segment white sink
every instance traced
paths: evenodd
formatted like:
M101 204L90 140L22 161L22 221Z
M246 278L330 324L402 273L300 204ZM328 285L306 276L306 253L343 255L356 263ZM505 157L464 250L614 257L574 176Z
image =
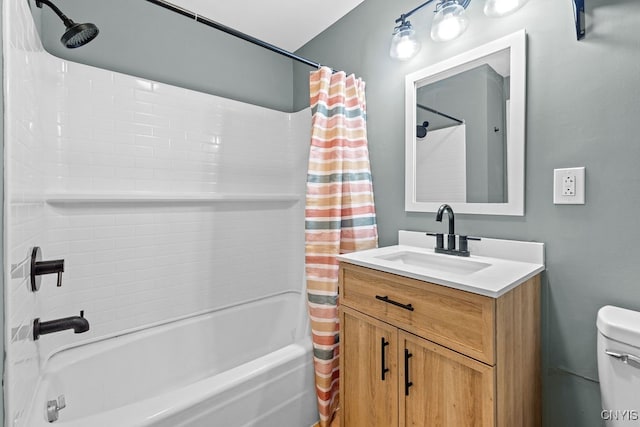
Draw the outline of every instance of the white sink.
M489 263L475 261L468 258L457 258L452 256L446 257L428 253L424 253L404 250L400 250L394 253L394 252L387 254L374 257L375 258L386 260L439 271L445 273L451 273L463 275L474 273L491 266Z
M462 257L434 252L435 239L422 232L399 231L399 245L384 247L339 255L338 260L386 272L496 298L544 270L544 243L528 242L483 238L479 241L469 241L470 257Z

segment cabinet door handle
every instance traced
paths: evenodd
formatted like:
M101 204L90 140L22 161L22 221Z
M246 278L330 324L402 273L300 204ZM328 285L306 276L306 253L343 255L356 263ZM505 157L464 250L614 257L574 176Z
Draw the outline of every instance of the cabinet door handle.
M409 388L414 385L413 384L410 380L409 373L409 360L413 355L408 351L410 350L406 349L404 351L405 358L404 359L405 381L405 396L409 396Z
M376 295L375 298L384 302L400 307L409 311L414 311L414 307L410 304L403 304L399 302L392 300L387 296L384 296Z
M389 345L389 341L385 341L385 337L381 337L381 378L383 382L385 379L385 374L390 371L389 370L386 366L385 347Z

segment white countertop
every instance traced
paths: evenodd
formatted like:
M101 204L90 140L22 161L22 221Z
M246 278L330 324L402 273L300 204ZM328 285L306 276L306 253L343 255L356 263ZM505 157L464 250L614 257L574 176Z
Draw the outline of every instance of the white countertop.
M435 238L427 235L423 232L400 231L399 245L361 251L337 256L338 260L386 272L420 280L495 298L500 296L544 270L544 244L535 242L525 242L485 238L479 241L469 241L469 249L472 254L468 257L459 257L451 255L433 253ZM414 265L383 258L400 254L426 258L435 261L434 266L430 267L428 263L424 265ZM458 271L446 268L447 263L473 266L472 270L478 267L478 271ZM446 267L444 269L436 265L441 263Z

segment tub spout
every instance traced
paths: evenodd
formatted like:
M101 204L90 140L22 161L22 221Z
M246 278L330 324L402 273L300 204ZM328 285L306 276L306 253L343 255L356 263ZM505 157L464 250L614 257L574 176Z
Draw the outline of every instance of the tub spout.
M74 316L43 322L38 318L34 320L33 329L33 334L34 340L38 340L40 335L48 334L69 329L73 329L75 334L87 332L90 328L88 320L84 318L84 311L80 311L80 316Z

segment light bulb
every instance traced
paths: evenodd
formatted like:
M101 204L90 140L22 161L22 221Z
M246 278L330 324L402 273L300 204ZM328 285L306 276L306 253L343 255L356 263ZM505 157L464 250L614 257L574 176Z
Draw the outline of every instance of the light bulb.
M505 16L514 12L523 6L528 0L487 0L484 7L484 12L486 16L493 17L500 17Z
M435 41L448 41L456 38L464 32L468 26L469 22L466 16L464 8L454 0L444 1L434 17L431 32L431 38Z
M410 23L407 21L395 29L394 32L389 53L391 58L401 60L408 60L414 57L418 53L421 48L421 44L417 39L415 32Z

